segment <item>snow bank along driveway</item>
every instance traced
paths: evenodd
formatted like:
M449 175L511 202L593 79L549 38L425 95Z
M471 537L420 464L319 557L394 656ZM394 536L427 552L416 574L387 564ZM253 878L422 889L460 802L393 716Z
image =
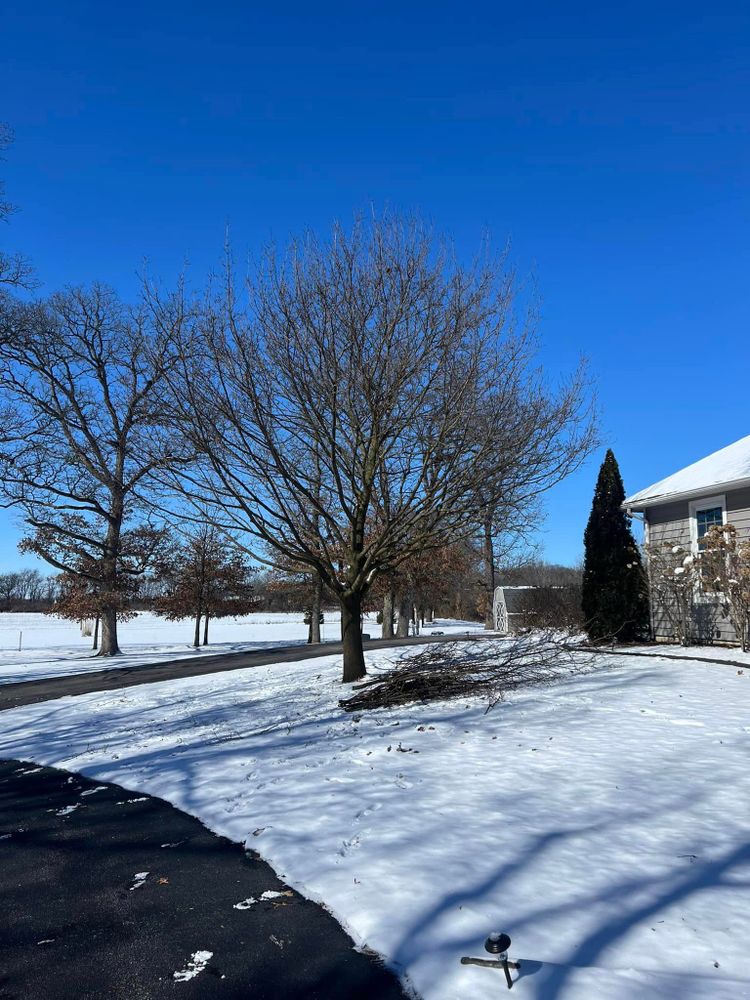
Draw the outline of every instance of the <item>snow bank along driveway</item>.
M506 991L499 971L459 965L461 955L481 955L484 938L492 929L510 932L522 969L512 997L597 999L750 997L750 671L720 665L608 656L596 671L521 693L485 716L483 704L455 702L351 716L339 710L338 656L318 660L171 682L44 703L0 714L0 755L61 766L163 797L233 840L246 841L301 891L326 903L358 941L379 950L429 1000L493 1000ZM410 650L371 653L368 661L379 668Z

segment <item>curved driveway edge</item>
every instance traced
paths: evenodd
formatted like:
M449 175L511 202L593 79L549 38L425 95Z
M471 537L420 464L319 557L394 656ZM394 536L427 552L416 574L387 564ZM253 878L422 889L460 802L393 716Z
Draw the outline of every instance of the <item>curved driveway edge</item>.
M209 832L201 823L160 800L64 771L15 761L0 761L0 996L4 1000L87 1000L106 997L112 1000L211 1000L218 997L234 1000L402 1000L406 996L394 975L374 956L355 951L351 940L327 910L286 887L259 856Z

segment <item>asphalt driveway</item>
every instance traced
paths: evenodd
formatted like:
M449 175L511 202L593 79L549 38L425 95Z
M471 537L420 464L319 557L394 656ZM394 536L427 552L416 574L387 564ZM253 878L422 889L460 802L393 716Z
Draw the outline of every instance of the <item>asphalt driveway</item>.
M131 1000L238 998L245 1000L404 1000L399 982L374 955L356 952L350 938L325 909L289 889L257 854L209 832L201 823L163 801L110 784L93 782L77 774L15 761L0 761L0 999L12 1000L88 1000L92 997Z
M241 669L262 665L299 661L305 659L340 654L343 646L339 641L315 645L298 644L271 649L210 655L135 666L122 666L99 670L85 670L69 675L0 685L0 710L62 697L162 681ZM452 642L496 637L491 633L467 633L463 635L436 636L428 635L401 639L369 640L365 642L365 649L387 648L436 642ZM98 667L102 661L95 660Z

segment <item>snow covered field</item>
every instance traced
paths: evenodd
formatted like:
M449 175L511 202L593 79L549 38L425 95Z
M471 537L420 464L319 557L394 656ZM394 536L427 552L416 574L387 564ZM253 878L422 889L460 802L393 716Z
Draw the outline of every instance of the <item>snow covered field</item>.
M127 666L236 651L255 650L306 642L308 631L301 613L256 613L239 618L211 621L208 646L196 649L191 646L194 626L192 620L169 622L151 613L145 612L118 627L122 656L103 659L93 657L90 638L81 636L78 624L36 613L0 613L0 684ZM427 634L437 629L452 634L482 629L478 623L453 620L442 620L424 628ZM327 612L321 630L322 641L340 640L340 614ZM381 636L381 626L376 623L374 614L366 617L365 630L375 639Z
M212 829L261 852L290 883L327 904L358 941L381 951L427 1000L493 1000L506 992L501 972L459 965L461 955L483 955L483 940L493 929L509 932L522 968L513 996L545 1000L621 1000L646 997L685 1000L750 997L750 711L750 669L623 656L602 658L594 671L521 693L485 716L483 703L453 702L352 716L340 710L339 657L168 682L42 703L0 714L0 755L65 767L162 797L201 819ZM382 669L412 649L368 653L370 669Z

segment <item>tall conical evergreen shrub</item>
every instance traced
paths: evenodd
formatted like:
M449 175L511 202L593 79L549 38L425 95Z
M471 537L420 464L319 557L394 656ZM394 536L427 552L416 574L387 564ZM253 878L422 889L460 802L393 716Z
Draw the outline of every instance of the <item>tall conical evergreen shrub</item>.
M599 472L591 512L584 536L584 563L582 587L582 608L587 631L592 640L614 637L621 641L631 641L644 638L649 632L648 592L639 551L630 527L631 519L622 508L625 495L619 467L612 451L608 450Z

